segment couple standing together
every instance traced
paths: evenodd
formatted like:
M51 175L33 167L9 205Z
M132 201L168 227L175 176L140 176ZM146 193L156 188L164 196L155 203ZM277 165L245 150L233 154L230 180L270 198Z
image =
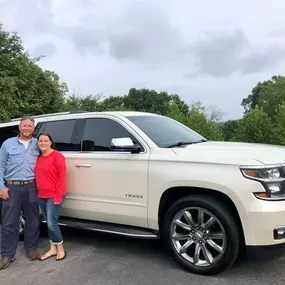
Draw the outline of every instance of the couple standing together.
M61 260L66 257L66 253L64 249L62 235L58 225L58 220L60 211L66 192L66 165L64 156L54 148L54 143L49 134L40 134L38 139L33 138L33 134L35 129L35 123L32 117L26 117L21 119L19 127L19 135L13 138L7 139L3 144L0 151L0 197L2 204L1 252L2 258L0 261L0 270L6 268L14 261L19 238L19 222L22 211L25 222L24 247L29 260L45 260L50 257L54 256L56 260ZM38 248L38 243L40 231L40 220L39 207L47 223L50 243L50 250L41 255Z

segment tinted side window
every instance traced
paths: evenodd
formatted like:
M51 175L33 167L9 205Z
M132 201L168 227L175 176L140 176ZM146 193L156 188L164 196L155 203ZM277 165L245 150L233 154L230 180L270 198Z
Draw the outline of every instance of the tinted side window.
M139 143L123 126L116 122L110 119L98 118L88 119L87 118L86 122L83 135L82 150L85 151L112 151L111 147L111 140L114 138L119 138L128 137L132 138L134 143Z
M60 151L80 151L80 142L76 142L75 138L74 137L74 133L76 122L76 120L65 120L61 121L57 121L47 122L44 128L44 132L49 133L52 137L55 143L55 148Z
M45 123L40 122L40 123L37 124L35 128L35 131L33 136L36 138L37 138L37 137L40 133L44 131Z
M14 126L12 126L0 128L0 147L1 147L4 141L9 138L17 136L19 134L18 125Z

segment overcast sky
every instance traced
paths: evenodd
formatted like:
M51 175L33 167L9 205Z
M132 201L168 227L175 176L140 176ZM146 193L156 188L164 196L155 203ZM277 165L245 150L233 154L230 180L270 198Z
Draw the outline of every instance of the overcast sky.
M230 0L206 0L202 1L182 0L99 0L0 0L0 20L7 31L17 31L22 38L26 49L34 56L45 55L40 64L43 68L54 70L68 85L70 92L79 92L80 94L101 93L105 96L126 94L131 87L147 88L179 94L182 99L189 103L198 100L209 106L213 104L227 113L224 119L234 119L243 115L243 109L240 104L243 98L247 96L258 82L269 79L274 75L285 75L285 22L284 18L285 0Z

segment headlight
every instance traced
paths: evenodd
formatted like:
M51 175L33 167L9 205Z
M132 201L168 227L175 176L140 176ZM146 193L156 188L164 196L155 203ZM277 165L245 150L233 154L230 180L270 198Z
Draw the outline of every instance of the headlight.
M259 181L264 187L266 191L259 193L254 193L256 197L263 199L270 200L281 200L285 199L285 167L279 166L275 166L273 167L241 167L241 171L244 177L248 179Z

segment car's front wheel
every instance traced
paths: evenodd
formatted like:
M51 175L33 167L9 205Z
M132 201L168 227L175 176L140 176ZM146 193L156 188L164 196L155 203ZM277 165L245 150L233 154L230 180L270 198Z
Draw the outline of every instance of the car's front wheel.
M24 238L24 233L25 221L23 215L24 214L21 214L19 224L19 240L23 240Z
M240 244L240 230L232 213L225 205L215 198L204 195L192 195L180 199L173 204L166 213L163 226L163 238L167 247L171 252L174 257L184 268L193 273L207 275L216 274L226 269L234 263L238 256Z

